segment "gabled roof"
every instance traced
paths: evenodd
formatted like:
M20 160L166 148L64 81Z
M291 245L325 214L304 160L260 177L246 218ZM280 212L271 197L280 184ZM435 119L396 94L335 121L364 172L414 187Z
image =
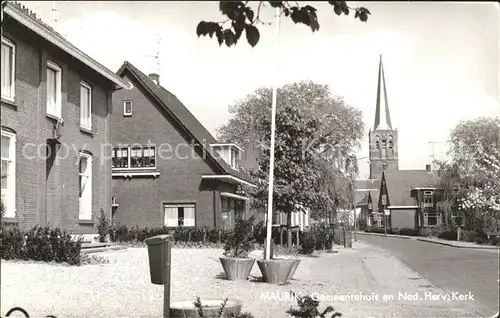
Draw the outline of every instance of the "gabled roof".
M366 200L366 196L371 192L372 202L372 206L375 210L378 205L379 193L381 179L361 179L356 181L356 190L355 199L356 205L362 205Z
M102 65L84 53L72 44L66 39L52 28L36 17L36 15L24 6L16 2L8 2L2 1L2 20L3 18L3 14L6 14L38 35L73 57L110 81L119 87L126 89L131 89L130 84Z
M390 200L390 205L395 206L411 206L415 205L415 200L411 196L411 189L419 185L426 183L430 173L425 170L399 170L397 171L391 171L385 172L385 176L388 193Z
M118 76L124 76L126 71L132 75L144 88L164 109L180 126L190 137L195 139L203 148L208 158L222 174L230 175L237 178L253 184L250 177L244 173L233 169L211 149L210 144L217 144L218 142L198 120L176 96L164 88L157 84L148 76L142 72L126 60L117 72Z

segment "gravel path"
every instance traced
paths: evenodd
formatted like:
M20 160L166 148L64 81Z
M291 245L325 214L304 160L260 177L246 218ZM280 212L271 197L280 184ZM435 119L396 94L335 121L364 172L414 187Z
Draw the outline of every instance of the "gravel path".
M323 253L316 257L303 257L292 283L287 286L270 285L257 281L261 275L256 263L253 267L249 281L234 282L218 277L224 272L218 259L223 250L211 249L172 249L172 292L171 301L193 300L197 296L207 299L223 299L227 297L243 301L243 311L248 311L256 317L286 317L286 310L295 305L295 301L284 299L290 290L304 294L315 293L326 300L321 302L323 308L330 304L345 317L437 317L476 316L467 302L407 300L398 297L398 292L423 295L427 292L435 295L447 293L432 286L393 257L384 251L356 242L353 249L339 249L339 253ZM33 316L53 314L59 317L162 317L163 287L150 283L147 248L130 248L126 250L106 252L97 254L110 260L110 264L90 265L76 267L61 265L12 261L1 261L1 315L14 306L22 306ZM332 297L361 293L365 296L379 297L379 300L332 299ZM383 295L393 295L393 300L382 300ZM252 254L255 258L263 257L259 251Z

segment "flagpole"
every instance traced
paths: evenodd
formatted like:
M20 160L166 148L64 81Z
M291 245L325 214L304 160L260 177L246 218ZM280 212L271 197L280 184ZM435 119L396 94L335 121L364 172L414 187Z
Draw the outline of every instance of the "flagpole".
M273 86L272 99L272 108L271 131L270 159L269 170L269 182L267 216L267 225L266 242L265 259L268 260L271 258L271 241L272 237L273 209L273 193L274 171L274 153L275 145L276 115L277 93L277 68L275 64L275 74ZM276 45L275 50L278 51L278 45L280 26L280 7L276 8L275 19Z

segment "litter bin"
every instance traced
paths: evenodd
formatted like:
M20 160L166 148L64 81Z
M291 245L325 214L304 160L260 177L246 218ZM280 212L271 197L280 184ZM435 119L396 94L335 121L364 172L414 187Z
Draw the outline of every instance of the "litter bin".
M149 263L150 269L151 283L159 285L163 285L170 280L170 272L169 268L171 265L171 244L172 244L170 235L159 235L152 237L148 238L145 240L147 244L148 248Z

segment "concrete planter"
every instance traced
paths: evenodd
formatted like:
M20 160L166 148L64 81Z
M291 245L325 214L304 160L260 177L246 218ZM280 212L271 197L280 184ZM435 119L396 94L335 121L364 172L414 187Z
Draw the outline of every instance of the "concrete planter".
M170 308L171 308L170 313L171 317L178 318L200 318L198 310L194 305L194 301L182 301L180 302L172 302ZM219 299L211 300L205 300L201 299L202 308L204 317L216 317L224 300L217 300ZM223 316L230 314L235 314L236 316L240 314L243 305L241 301L229 299L226 303L226 305L223 311Z
M301 260L295 259L283 259L275 258L270 260L257 260L258 265L263 277L264 281L271 284L284 284L289 283L293 276Z
M248 278L252 268L255 262L255 259L249 258L241 258L219 257L220 261L225 272L229 280L245 280Z

